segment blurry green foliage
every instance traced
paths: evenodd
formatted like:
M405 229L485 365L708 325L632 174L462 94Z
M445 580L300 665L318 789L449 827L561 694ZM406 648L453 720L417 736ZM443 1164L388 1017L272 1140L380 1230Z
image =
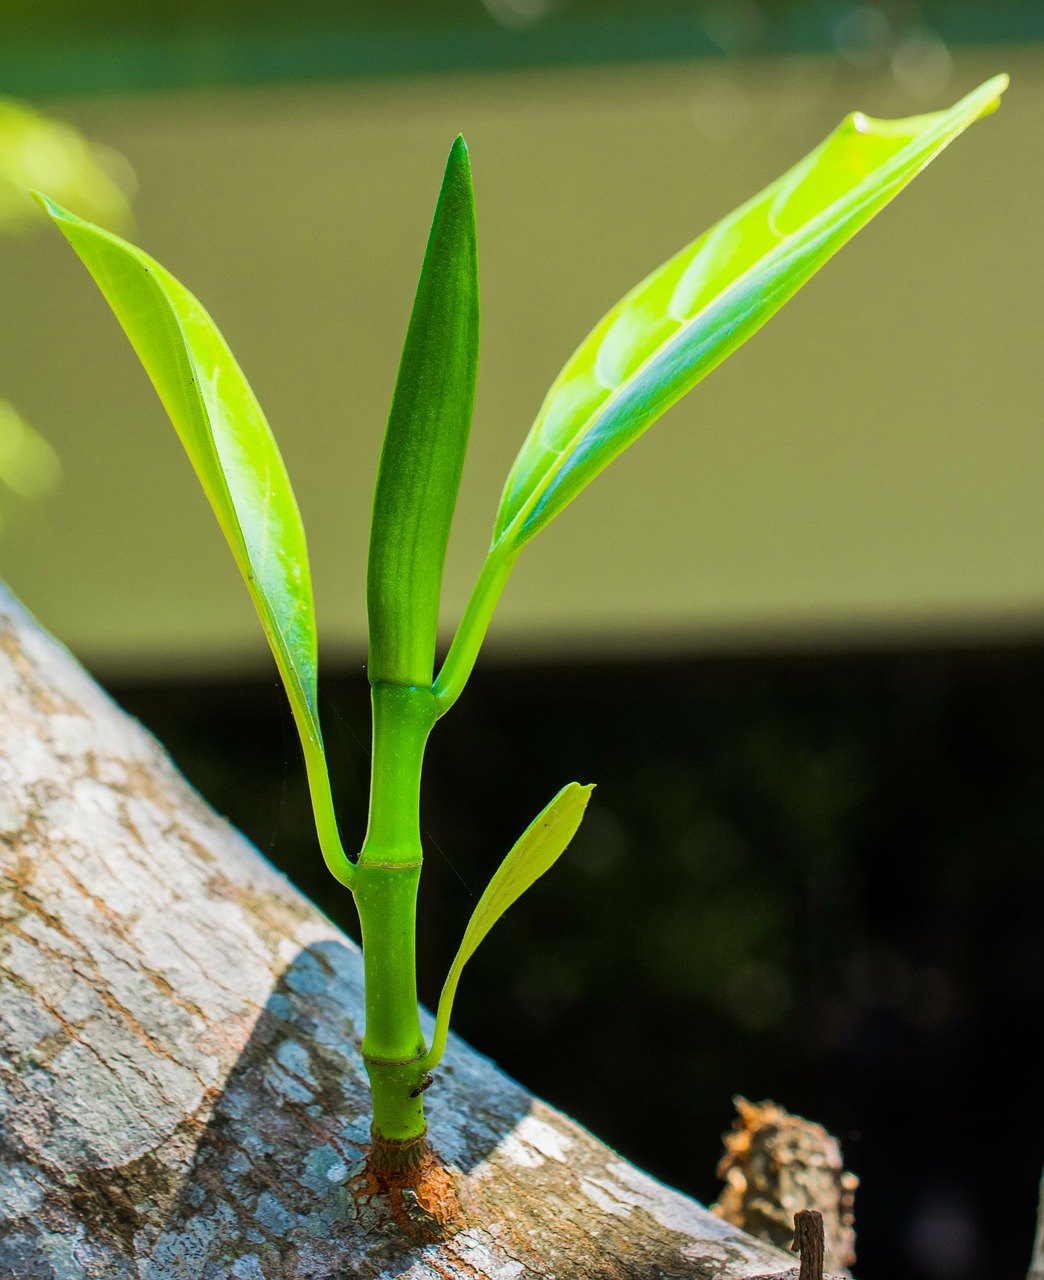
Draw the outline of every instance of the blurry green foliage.
M61 471L59 460L52 446L28 424L8 401L0 399L0 490L6 490L25 500L40 498L52 492L59 482ZM3 528L3 514L0 510L0 532Z
M204 85L263 84L565 64L582 65L759 54L834 53L841 62L863 67L884 65L896 54L894 73L900 84L928 77L934 85L927 98L944 87L939 70L948 64L947 46L1028 42L1044 38L1044 7L1036 0L924 0L918 4L889 0L859 4L849 0L400 0L392 5L380 0L299 0L293 7L271 0L107 0L86 5L80 0L0 0L0 80L8 91L26 95L130 92Z
M47 118L23 103L0 97L0 230L17 231L42 220L42 213L27 193L34 188L45 189L78 213L107 225L128 225L131 219L128 195L133 186L133 174L126 160L114 150L91 142L70 125Z
M0 97L0 232L21 232L44 219L39 208L27 192L38 185L63 193L62 199L81 212L107 224L126 225L132 220L127 196L133 185L132 171L121 154L91 142L70 125L47 118L26 105ZM50 494L60 481L61 467L54 449L7 400L0 399L0 499L12 494L23 500L34 500ZM16 308L18 300L7 297L8 308ZM0 506L0 534L6 523Z

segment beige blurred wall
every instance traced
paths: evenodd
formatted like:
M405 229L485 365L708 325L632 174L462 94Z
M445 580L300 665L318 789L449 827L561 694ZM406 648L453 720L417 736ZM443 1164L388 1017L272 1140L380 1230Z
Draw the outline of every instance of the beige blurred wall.
M309 531L322 646L326 659L362 661L365 542L379 441L445 152L458 129L467 135L476 175L483 296L483 348L476 419L443 592L447 623L458 617L483 554L503 477L550 380L585 331L633 282L807 151L851 108L898 116L945 105L998 69L1014 75L1002 110L960 139L762 331L623 457L524 553L493 625L492 655L675 651L754 646L1036 638L1044 634L1043 363L1044 50L957 53L949 83L923 93L827 59L670 64L57 104L53 109L126 154L139 176L136 238L202 297L237 353L281 442ZM141 370L89 279L55 232L0 242L0 389L59 450L66 474L58 496L10 517L0 547L0 573L49 627L101 673L211 669L264 660L258 625L193 476Z

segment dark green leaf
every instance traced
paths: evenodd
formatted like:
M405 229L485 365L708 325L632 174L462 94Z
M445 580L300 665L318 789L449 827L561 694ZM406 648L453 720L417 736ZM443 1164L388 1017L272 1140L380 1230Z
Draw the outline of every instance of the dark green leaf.
M459 136L449 155L404 346L378 473L371 532L367 592L370 633L369 672L371 680L421 686L431 684L444 558L469 435L474 400L479 338L479 302L474 199L467 150Z

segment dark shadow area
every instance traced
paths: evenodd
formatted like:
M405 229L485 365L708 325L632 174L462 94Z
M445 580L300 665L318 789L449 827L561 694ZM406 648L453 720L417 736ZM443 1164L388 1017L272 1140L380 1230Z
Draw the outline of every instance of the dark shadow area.
M405 1271L416 1249L388 1217L386 1205L362 1202L357 1193L369 1137L370 1101L355 1022L362 1012L362 971L358 952L330 940L303 949L279 978L195 1145L191 1169L179 1185L142 1273L149 1280L205 1277L222 1262L234 1258L236 1280L280 1280L284 1277L343 1275L346 1252L364 1236L372 1273ZM452 1045L431 1095L429 1120L433 1144L445 1158L466 1172L487 1155L529 1110L532 1096L470 1052ZM119 1189L105 1189L110 1203Z
M718 1194L714 1171L734 1092L774 1100L836 1132L862 1185L856 1199L860 1280L1022 1280L1028 1263L1044 1137L1034 1043L1044 1010L1044 647L974 652L909 652L479 669L461 702L432 735L424 797L428 850L421 896L421 997L433 1002L474 902L504 852L548 798L568 779L599 783L587 821L565 859L505 916L470 965L457 999L455 1029L485 1054L652 1173L708 1202ZM299 751L279 691L273 681L109 688L164 741L188 777L341 925L356 928L349 898L327 877L315 848ZM346 842L358 843L365 825L369 730L367 690L361 672L323 681L321 708Z

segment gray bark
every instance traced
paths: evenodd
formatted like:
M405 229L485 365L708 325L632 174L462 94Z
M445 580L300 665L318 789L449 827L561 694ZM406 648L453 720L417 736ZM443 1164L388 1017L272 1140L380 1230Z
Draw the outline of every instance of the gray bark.
M1044 1175L1042 1175L1038 1205L1038 1215L1032 1257L1028 1273L1027 1280L1044 1280Z
M431 1205L407 1191L395 1201L374 1193L367 1178L368 1090L358 1047L363 1004L360 952L181 780L162 750L0 588L0 1277L11 1280L319 1280L355 1276L424 1280L682 1276L720 1280L791 1271L796 1259L746 1235L633 1167L562 1114L542 1103L455 1037L428 1097L432 1140L457 1195L441 1236L433 1239Z

